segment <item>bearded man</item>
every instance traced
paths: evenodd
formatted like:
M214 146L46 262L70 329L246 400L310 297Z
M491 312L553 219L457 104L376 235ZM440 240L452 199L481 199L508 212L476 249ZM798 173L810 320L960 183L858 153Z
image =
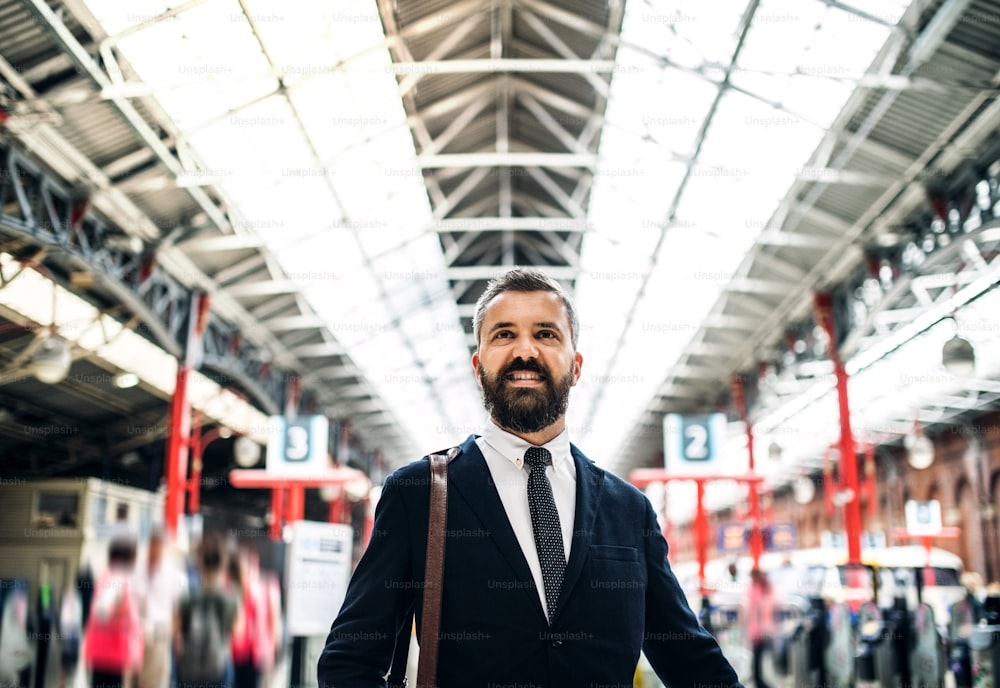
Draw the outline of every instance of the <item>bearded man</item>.
M477 303L473 326L478 347L471 360L491 420L482 436L469 436L448 466L447 522L436 684L440 688L632 686L641 650L658 675L671 688L738 687L738 678L711 635L700 626L668 565L666 544L650 503L639 490L597 466L569 441L565 418L570 390L579 381L583 359L576 349L579 325L573 302L557 282L535 270L515 269L490 282ZM430 470L428 461L416 461L394 472L386 481L377 508L372 539L354 574L318 664L319 688L371 688L384 686L399 635L413 610L420 628L428 527Z

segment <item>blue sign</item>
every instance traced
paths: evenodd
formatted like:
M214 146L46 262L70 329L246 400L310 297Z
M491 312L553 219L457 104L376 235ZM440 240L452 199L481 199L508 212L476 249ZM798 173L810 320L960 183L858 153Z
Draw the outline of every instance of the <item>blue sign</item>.
M797 530L794 524L790 523L774 523L764 528L764 546L767 551L790 551L797 548Z
M713 469L719 454L719 449L725 437L726 423L725 413L693 415L667 414L664 418L664 452L665 468L670 471L684 473L706 472Z
M717 530L717 548L720 552L731 553L743 552L747 546L748 530L745 523L737 521L735 522L724 522L718 525Z

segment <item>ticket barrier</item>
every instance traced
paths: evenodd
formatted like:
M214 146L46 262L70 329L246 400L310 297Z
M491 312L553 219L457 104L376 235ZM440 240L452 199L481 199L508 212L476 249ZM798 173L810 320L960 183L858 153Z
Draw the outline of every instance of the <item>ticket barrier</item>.
M899 592L893 599L893 604L884 614L890 636L896 674L898 683L892 682L883 683L884 686L899 685L906 687L912 686L911 656L913 645L913 637L912 620L906 604L905 590L900 587Z
M715 636L715 631L712 619L712 608L709 596L703 594L701 608L698 613L698 620L702 627L709 633Z
M972 673L972 653L970 645L970 640L976 625L976 620L974 610L968 600L961 600L950 606L950 619L948 627L948 667L954 678L956 688L971 688L973 684Z
M780 613L780 635L775 645L774 666L777 674L785 679L784 684L796 687L827 686L827 672L824 657L829 635L825 602L821 597L813 596L802 600L798 603L784 607Z
M984 606L984 619L973 631L970 637L972 684L974 688L993 688L1000 685L1000 598L991 596L986 599Z
M833 604L828 608L827 641L822 650L822 664L826 672L826 682L821 684L833 688L848 688L855 685L855 647L852 623L852 616L849 606L842 602Z
M1000 626L992 625L982 625L974 629L969 641L972 654L971 662L972 684L975 688L991 688L1000 685L1000 645Z
M793 603L782 607L776 612L777 634L772 645L772 654L774 671L784 684L798 687L812 685L809 641L812 621L808 614L808 603L803 600L801 604Z
M810 672L813 682L809 685L822 686L827 686L827 668L824 659L824 653L830 637L826 604L823 598L819 596L813 596L809 598L808 622L808 652Z
M867 602L861 606L858 616L858 631L857 650L854 660L857 685L870 688L886 688L896 685L896 663L894 657L893 627L874 602Z
M909 667L912 685L919 688L943 686L946 666L947 664L942 639L935 621L933 608L928 603L920 603L914 611L912 619L913 623L911 628L912 640Z
M725 655L744 682L750 680L752 657L746 636L743 620L743 612L740 607L730 603L717 604L711 608L711 623L715 637Z

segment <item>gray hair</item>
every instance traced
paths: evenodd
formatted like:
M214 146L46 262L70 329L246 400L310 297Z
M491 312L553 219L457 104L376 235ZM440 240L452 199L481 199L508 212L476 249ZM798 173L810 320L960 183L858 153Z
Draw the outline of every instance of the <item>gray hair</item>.
M542 291L554 293L559 297L565 307L570 324L572 347L576 350L579 332L579 323L574 305L570 297L559 283L541 271L529 268L515 268L489 282L486 289L477 301L473 322L473 331L478 346L480 342L481 329L486 309L490 302L504 292L527 292Z

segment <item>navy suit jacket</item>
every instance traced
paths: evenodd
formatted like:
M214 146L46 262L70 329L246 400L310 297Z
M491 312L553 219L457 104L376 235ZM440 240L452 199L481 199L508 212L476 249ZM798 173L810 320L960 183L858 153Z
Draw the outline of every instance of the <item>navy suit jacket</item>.
M555 618L549 627L525 557L513 532L481 451L471 435L449 466L446 542L437 685L442 688L631 686L641 648L658 675L671 688L739 687L738 678L711 635L700 627L667 563L667 547L650 503L636 488L591 463L576 447L570 447L576 468L576 511L570 555ZM377 508L371 540L352 578L341 611L334 622L318 664L319 688L372 688L385 685L397 634L413 605L419 630L429 508L429 462L423 459L399 469L386 479Z

